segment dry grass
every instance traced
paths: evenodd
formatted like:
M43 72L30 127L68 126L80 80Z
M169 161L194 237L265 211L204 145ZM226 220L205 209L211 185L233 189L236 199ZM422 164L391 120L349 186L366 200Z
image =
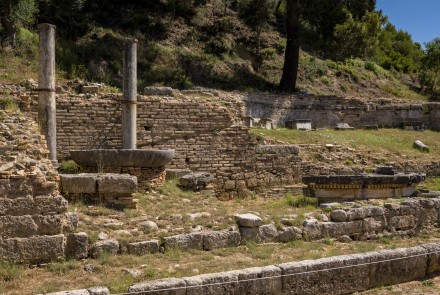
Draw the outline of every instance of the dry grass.
M142 281L167 277L180 277L258 266L294 261L355 253L414 246L422 243L440 240L440 234L436 233L428 237L424 236L410 239L390 239L386 241L354 242L347 244L336 242L310 242L296 241L285 244L251 244L234 248L217 249L209 252L192 250L187 252L172 250L160 254L140 256L125 255L117 256L104 255L95 260L89 259L78 262L68 261L31 269L20 265L20 275L12 280L0 282L0 294L31 294L83 288L100 285L108 286L112 293L125 292L130 284ZM139 270L143 273L138 278L133 278L124 271L125 268ZM93 264L96 270L91 273L84 272L84 266Z

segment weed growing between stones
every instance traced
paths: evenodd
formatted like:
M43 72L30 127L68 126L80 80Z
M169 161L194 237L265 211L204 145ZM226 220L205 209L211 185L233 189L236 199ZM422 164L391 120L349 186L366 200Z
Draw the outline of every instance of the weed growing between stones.
M16 263L4 261L0 261L0 282L9 282L15 280L19 278L22 272L22 267L15 264Z
M67 271L80 269L81 267L80 263L78 261L74 260L66 260L68 261L58 262L53 262L47 265L47 268L50 272L58 274L65 274Z
M69 160L67 161L62 161L59 166L58 170L60 173L69 174L76 174L80 172L80 168L79 167L73 160Z

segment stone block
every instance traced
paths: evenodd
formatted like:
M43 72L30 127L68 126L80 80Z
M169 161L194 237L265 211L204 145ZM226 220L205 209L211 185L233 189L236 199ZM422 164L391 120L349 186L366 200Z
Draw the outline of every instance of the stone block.
M98 193L119 194L129 194L133 193L137 191L137 176L132 176L128 174L104 174L99 176L97 181L98 187Z
M392 231L393 230L402 230L409 229L415 227L416 223L415 217L413 216L408 215L406 216L396 216L392 217L389 221L389 225Z
M258 227L262 225L262 219L259 217L253 214L236 214L235 217L235 219L237 223L240 227L246 227L250 228L254 227Z
M256 153L259 154L289 154L298 155L299 153L299 146L297 145L260 145L256 147Z
M203 237L201 233L188 233L190 234L173 235L175 236L165 237L164 239L164 243L166 248L176 248L184 250L187 249L195 249L202 250L203 248Z
M213 232L203 233L203 250L210 250L218 248L231 247L236 247L240 245L241 240L241 236L239 232L235 231L211 231Z
M0 260L10 260L20 262L26 262L35 263L55 261L60 260L64 258L64 251L65 239L64 235L56 235L52 236L36 236L28 238L22 238L0 239Z
M0 216L0 237L5 239L6 238L15 238L13 237L21 238L25 238L33 236L38 234L38 226L34 220L29 214L24 216Z
M355 220L357 221L343 222L326 222L320 223L323 237L329 237L336 238L343 235L353 236L357 236L362 234L363 221L359 220Z
M348 221L348 216L347 211L338 209L339 210L335 210L331 212L330 213L330 219L335 222L344 222Z
M212 295L235 294L239 294L238 283L238 271L229 271L227 272L215 273L196 276L184 278L186 285L188 294L199 295Z
M68 203L62 196L38 196L34 198L29 196L27 197L21 197L13 199L5 198L0 198L0 216L5 215L20 215L43 214L58 214L66 212Z
M259 227L239 227L239 229L241 237L241 242L242 244L246 244L248 242L261 242L259 235L260 234Z
M318 240L324 237L319 222L316 220L305 220L303 224L303 239L306 241Z
M106 287L100 286L96 286L98 287L92 287L87 289L90 295L110 295L110 292L108 288Z
M259 237L262 242L273 242L277 240L278 238L278 231L276 228L275 224L272 223L270 224L263 225L259 227Z
M144 88L143 93L145 95L149 95L166 96L174 96L174 93L172 88L170 87L159 87L149 86Z
M214 181L214 177L211 173L205 172L193 172L195 173L190 173L181 177L179 181L180 186L196 190L203 189L205 188Z
M159 241L157 240L149 240L151 241L146 241L129 243L127 246L127 250L129 254L138 255L143 255L147 254L156 253L159 251Z
M46 293L44 295L90 295L90 293L85 289L77 289L79 290L62 291L58 292ZM43 295L44 294L37 294L39 295Z
M177 179L183 176L190 174L192 171L189 169L166 169L166 178L167 180L172 179Z
M277 238L279 242L289 242L289 241L302 239L302 233L301 229L294 227L285 227L283 230L278 233L278 238Z
M439 272L440 270L440 243L428 243L430 244L425 244L420 246L427 250L428 254L427 255L427 264L426 275L428 275Z
M87 257L88 255L88 237L86 233L85 232L82 232L78 233L71 233L66 235L66 241L65 254L68 259L82 259Z
M266 266L264 267L256 267L239 270L235 271L238 273L238 290L237 294L252 294L269 295L282 294L282 290L281 269L275 266Z
M383 231L386 227L386 220L384 216L378 216L376 217L371 217L364 219L363 226L363 232L368 233L379 233Z
M116 255L119 251L119 242L116 240L111 239L107 239L107 240L98 241L91 247L90 252L90 256L93 258L98 258L102 253L106 252L112 255Z
M370 279L369 288L387 285L391 285L423 278L428 265L428 261L427 250L421 247L413 247L411 248L379 251L366 254L373 263L370 267Z
M151 295L186 295L187 293L186 287L186 283L184 279L176 278L168 278L147 282L143 282L133 285L129 287L128 292L137 293L142 294L142 292L146 292L146 294ZM160 291L165 289L167 291ZM188 294L194 294L189 292Z
M282 271L282 278L283 294L304 294L308 295L323 294L348 294L367 289L369 284L369 265L364 265L346 269L344 266L368 263L368 257L361 254L351 255L332 257L315 260L308 260L304 261L277 265Z
M93 194L97 192L96 187L97 178L98 178L96 174L86 173L82 173L80 174L60 174L61 187L61 191L65 193L72 194Z

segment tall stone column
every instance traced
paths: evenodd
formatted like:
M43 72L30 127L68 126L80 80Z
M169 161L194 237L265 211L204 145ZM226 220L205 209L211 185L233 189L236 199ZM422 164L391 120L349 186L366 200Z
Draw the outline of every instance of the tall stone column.
M55 25L44 23L37 26L40 32L39 51L39 65L38 86L39 90L38 113L38 123L42 132L46 137L49 150L49 157L55 165L57 163L56 146L56 112L55 89Z
M136 135L136 123L137 83L137 39L126 40L124 51L123 70L123 92L122 117L122 149L136 149L136 144L137 140Z

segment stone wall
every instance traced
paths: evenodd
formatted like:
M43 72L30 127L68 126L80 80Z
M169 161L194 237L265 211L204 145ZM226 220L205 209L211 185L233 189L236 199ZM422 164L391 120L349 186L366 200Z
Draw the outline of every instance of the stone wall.
M304 295L311 294L349 294L381 286L396 284L423 278L440 270L439 257L440 244L432 243L416 247L365 253L324 258L320 259L286 263L262 267L257 267L245 269L180 278L169 278L139 283L130 287L127 292L163 294L184 294L188 293L195 294L300 294Z
M216 177L215 186L219 193L226 198L249 194L251 189L267 185L300 180L300 160L297 147L278 147L261 148L249 132L248 128L241 125L243 106L240 102L220 101L215 103L182 97L176 98L153 96L141 96L138 101L137 112L138 148L174 149L176 153L168 168L188 168L194 171L204 171L212 173ZM81 149L116 148L121 147L121 124L120 97L116 95L109 95L94 99L85 99L81 97L60 97L57 101L57 135L58 153L60 158L67 158L69 150Z
M400 128L404 122L415 121L419 121L429 128L435 130L440 130L440 103L421 103L415 102L411 103L388 99L363 100L355 98L344 98L332 96L295 95L246 94L241 97L245 105L246 111L246 115L256 118L268 118L272 120L272 123L278 126L285 126L287 121L302 119L307 119L311 120L313 128L333 127L338 123L343 122L357 128L363 128L364 125L371 125L376 124L380 127L389 128Z
M47 156L48 152L46 148L44 137L39 134L36 124L31 118L23 117L18 113L12 114L0 110L1 121L0 128L0 260L11 260L19 262L45 262L63 259L67 256L75 258L84 258L87 254L87 234L72 234L78 221L76 214L67 212L67 201L58 194L58 176Z

